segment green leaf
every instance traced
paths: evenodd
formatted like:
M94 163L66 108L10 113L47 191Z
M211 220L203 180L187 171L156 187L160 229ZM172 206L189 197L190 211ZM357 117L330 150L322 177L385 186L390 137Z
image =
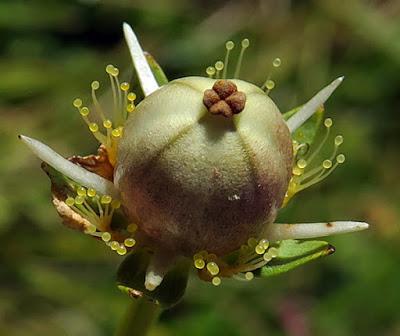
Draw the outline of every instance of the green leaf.
M278 275L289 271L297 267L319 258L332 254L335 250L334 247L323 241L306 241L302 242L294 240L286 240L279 243L277 247L278 251L278 256L272 260L265 266L258 270L257 276L262 277L268 277Z
M153 291L149 291L144 287L146 271L152 256L150 252L144 249L140 249L129 254L121 264L117 272L117 280L118 288L130 295L134 297L139 297L144 296L153 301L159 304L164 308L168 308L176 304L183 296L185 292L187 284L189 272L189 264L187 260L178 260L174 266L166 275L160 285Z
M169 82L164 72L161 67L157 62L153 56L149 53L148 52L144 52L144 54L149 65L156 79L157 83L161 86Z
M320 107L316 113L310 118L300 127L296 130L292 136L292 139L297 141L300 143L306 143L310 145L312 144L319 128L323 119L324 113L324 108ZM284 120L287 120L292 116L299 111L302 106L299 106L283 114Z

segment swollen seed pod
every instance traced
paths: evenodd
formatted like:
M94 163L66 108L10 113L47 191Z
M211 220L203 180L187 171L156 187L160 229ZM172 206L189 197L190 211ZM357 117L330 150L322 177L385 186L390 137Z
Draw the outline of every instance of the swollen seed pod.
M277 107L264 91L252 84L239 80L221 80L199 77L187 77L170 82L148 96L140 103L125 125L123 135L119 143L117 163L114 182L121 193L122 204L128 217L139 226L154 246L189 256L202 249L219 255L233 251L245 243L249 237L258 236L275 218L287 190L292 168L292 143L289 131ZM218 104L223 105L222 110L212 108Z

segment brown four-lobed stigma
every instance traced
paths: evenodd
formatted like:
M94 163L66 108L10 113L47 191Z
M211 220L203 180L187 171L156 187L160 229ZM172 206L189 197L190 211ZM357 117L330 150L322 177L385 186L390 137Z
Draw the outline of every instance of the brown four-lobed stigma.
M228 80L222 79L215 82L212 88L204 91L203 102L206 107L211 114L218 115L222 115L227 118L231 117L235 114L239 113L244 109L246 101L246 97L245 93L237 90L236 84Z

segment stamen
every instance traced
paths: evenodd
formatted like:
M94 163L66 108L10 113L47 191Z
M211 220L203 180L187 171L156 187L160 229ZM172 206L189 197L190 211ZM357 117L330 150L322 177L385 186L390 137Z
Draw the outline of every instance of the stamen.
M227 74L229 61L230 51L233 50L235 45L233 41L227 41L225 45L226 48L226 52L224 62L225 66L223 70L223 73L222 78L225 79L227 78Z
M220 73L224 68L224 63L222 61L218 61L215 63L216 75L216 79L219 79L220 77Z
M207 66L206 73L207 74L209 78L214 78L215 73L216 75L216 70L213 66L209 66L208 68Z
M250 43L248 39L246 38L247 39L243 39L241 43L241 49L239 57L234 74L234 78L239 78L241 67L245 50L249 47Z
M273 68L267 77L267 78L264 83L261 87L266 93L268 96L270 92L275 86L275 82L271 79L273 72L274 69L280 67L281 63L281 59L279 58L275 58L272 63Z

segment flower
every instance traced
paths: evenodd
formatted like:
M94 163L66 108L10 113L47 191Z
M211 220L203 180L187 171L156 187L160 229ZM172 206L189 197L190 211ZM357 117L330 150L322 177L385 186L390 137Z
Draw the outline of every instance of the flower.
M146 295L166 306L173 304L184 294L190 264L197 271L199 278L218 286L224 277L247 281L284 272L321 256L330 254L335 250L327 242L310 240L302 242L297 239L306 239L365 229L369 224L351 221L322 223L274 224L278 210L286 205L295 194L326 178L346 157L337 151L344 140L340 134L334 137L332 154L321 162L317 162L318 155L329 138L333 122L330 118L324 119L325 135L320 144L312 145L318 127L322 121L324 103L343 81L343 77L336 79L302 106L282 115L268 93L276 86L269 76L261 88L239 79L242 60L249 43L247 39L242 40L238 61L232 78L228 78L231 51L235 48L232 41L227 41L225 59L206 69L207 77L186 77L169 82L152 56L143 52L131 27L124 23L125 36L144 96L140 104L129 82L120 82L118 67L109 64L105 69L109 77L113 100L112 106L108 109L98 101L97 92L101 89L98 80L91 83L92 107L86 106L81 98L74 99L73 104L100 145L97 155L65 159L50 148L36 140L20 135L21 140L43 161L43 168L51 179L54 205L66 224L102 241L120 255L128 255L121 265L118 275L119 287L134 297ZM273 61L273 67L278 68L282 61L278 58Z

